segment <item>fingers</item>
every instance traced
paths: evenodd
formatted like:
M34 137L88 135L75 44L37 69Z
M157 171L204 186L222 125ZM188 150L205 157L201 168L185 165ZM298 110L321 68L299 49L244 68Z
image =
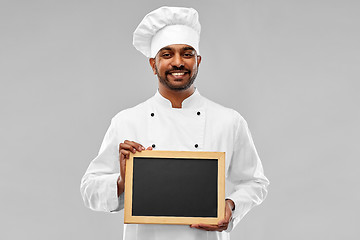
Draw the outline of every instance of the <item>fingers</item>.
M203 230L210 231L219 231L226 230L228 225L229 224L221 225L222 226L218 225L201 224L192 224L191 227Z
M227 201L226 204L227 202L225 210L225 219L228 224L231 220L232 218L232 212L233 214L232 208L233 208L231 204Z
M192 228L196 228L200 230L209 231L219 231L221 232L227 229L228 225L228 224L222 226L216 225L200 224L193 224L189 226Z
M128 159L129 157L130 151L129 151L122 149L120 151L120 160L124 159Z
M119 146L119 153L125 156L125 159L129 158L129 156L130 152L135 153L138 151L140 152L146 149L140 144L133 141L125 140L124 143L120 143Z
M124 143L125 144L132 146L134 149L141 152L143 150L145 150L145 148L140 144L133 141L131 141L125 140Z
M217 231L221 232L227 229L232 216L231 204L225 204L225 215L224 219L220 220L217 225L201 224L194 224L190 225L190 227L195 228L202 230L209 231Z
M141 151L146 149L140 144L133 141L125 140L124 143L120 143L119 148L120 149L122 149L133 152L134 154L137 151Z
M230 221L231 221L232 215L231 205L230 204L226 202L225 207L225 215L224 219L223 219L218 222L218 226L223 227L221 226L226 226L226 230L227 228L227 227Z
M225 218L225 219L222 220L218 222L218 226L221 226L219 227L223 226L227 226L229 224L229 220Z
M232 214L231 209L229 212L229 209L226 209L225 212L225 218L219 221L218 224L220 226L224 225L228 225L231 219Z
M145 150L145 149L142 145L138 143L133 141L125 140L124 142L119 144L120 165L120 176L123 182L125 179L126 159L129 159L130 155L130 153L136 153L136 151L142 152L141 151Z

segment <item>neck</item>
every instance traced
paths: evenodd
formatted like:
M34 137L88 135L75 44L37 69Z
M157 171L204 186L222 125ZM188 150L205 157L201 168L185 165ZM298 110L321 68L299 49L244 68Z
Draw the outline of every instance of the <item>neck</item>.
M178 91L172 90L160 85L159 86L159 92L164 98L168 99L171 103L173 108L182 108L182 102L187 98L193 94L195 90L195 88L193 85L188 88L189 89Z

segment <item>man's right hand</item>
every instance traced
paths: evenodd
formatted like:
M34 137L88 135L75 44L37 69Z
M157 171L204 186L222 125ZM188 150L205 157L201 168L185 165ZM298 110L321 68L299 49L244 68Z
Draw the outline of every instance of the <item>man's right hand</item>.
M118 194L118 196L124 192L125 184L125 175L126 163L126 159L129 159L130 152L135 153L138 151L140 152L146 149L140 144L133 141L125 140L124 142L119 144L120 165L120 175L117 182ZM152 147L148 147L147 150L152 150Z

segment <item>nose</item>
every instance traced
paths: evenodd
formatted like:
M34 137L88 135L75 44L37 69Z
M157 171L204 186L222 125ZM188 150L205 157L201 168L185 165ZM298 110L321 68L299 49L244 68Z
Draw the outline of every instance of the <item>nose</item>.
M173 58L172 65L173 66L179 67L183 67L184 66L184 62L182 56L178 53L176 53Z

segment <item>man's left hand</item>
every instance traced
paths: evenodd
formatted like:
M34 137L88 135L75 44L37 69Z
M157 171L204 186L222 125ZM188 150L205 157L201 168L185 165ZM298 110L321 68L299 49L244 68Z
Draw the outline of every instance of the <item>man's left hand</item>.
M231 221L232 215L232 210L234 207L234 203L232 200L228 199L227 199L225 203L225 217L223 220L219 221L217 225L201 224L193 224L189 226L192 228L196 228L201 230L210 231L217 231L221 232L227 229L228 227L229 222Z

